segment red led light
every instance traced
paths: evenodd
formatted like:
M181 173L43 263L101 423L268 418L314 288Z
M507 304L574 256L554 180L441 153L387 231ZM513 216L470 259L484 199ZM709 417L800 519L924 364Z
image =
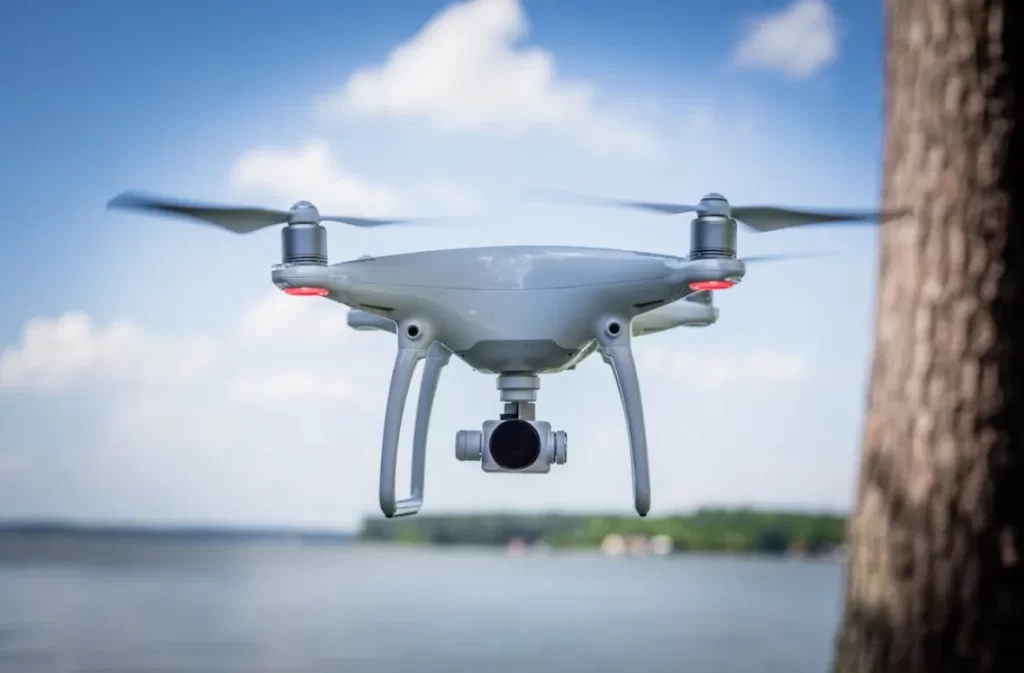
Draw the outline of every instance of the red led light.
M691 283L689 287L694 291L711 291L729 289L735 285L735 281L725 280L711 280L707 281L700 281Z
M310 287L287 287L282 290L287 294L294 296L325 296L328 294L328 290L324 288Z

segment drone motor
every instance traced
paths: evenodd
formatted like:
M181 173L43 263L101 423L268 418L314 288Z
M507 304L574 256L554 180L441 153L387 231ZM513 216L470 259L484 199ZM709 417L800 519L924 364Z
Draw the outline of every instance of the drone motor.
M691 223L690 259L735 258L737 253L737 224L731 217L727 200L720 194L712 193L703 197L699 205L698 215Z
M327 265L327 231L320 223L319 212L309 201L301 201L292 206L288 223L282 229L282 264L304 264Z

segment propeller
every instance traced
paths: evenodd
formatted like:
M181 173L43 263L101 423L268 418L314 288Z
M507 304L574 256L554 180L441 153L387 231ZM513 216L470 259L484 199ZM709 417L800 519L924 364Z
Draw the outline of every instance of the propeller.
M410 219L378 219L344 216L321 216L313 204L301 200L289 210L277 210L254 207L236 207L174 200L135 192L125 192L108 202L107 208L129 210L185 217L222 228L237 234L247 234L272 226L286 224L317 224L323 221L337 222L359 227L374 227L409 223L415 221Z
M786 261L798 259L811 259L835 256L836 252L811 252L807 253L775 254L749 256L738 258L745 263L757 263L781 261Z
M663 203L603 198L550 190L530 190L543 201L638 209L661 214L675 215L692 212L702 215L719 215L731 218L742 223L755 232L768 232L796 226L819 224L859 222L869 220L884 222L900 218L908 214L908 210L886 211L852 210L810 210L786 208L773 206L731 206L725 198L718 194L708 194L697 205Z

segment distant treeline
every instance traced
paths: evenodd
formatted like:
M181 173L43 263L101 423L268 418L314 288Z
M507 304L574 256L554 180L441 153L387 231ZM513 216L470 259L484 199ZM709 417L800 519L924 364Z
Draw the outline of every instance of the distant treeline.
M389 541L441 545L505 545L513 539L547 543L556 547L597 547L608 535L643 536L667 535L677 550L776 553L794 552L819 553L830 551L843 543L846 517L828 514L756 511L752 509L700 509L692 514L663 517L538 515L418 515L414 517L388 520L375 518L365 520L358 538L367 541Z

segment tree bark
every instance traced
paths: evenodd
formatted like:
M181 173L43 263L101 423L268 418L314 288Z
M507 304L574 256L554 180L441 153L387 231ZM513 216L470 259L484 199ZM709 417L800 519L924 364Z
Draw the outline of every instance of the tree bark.
M886 0L886 94L887 136L884 197L885 209L910 208L914 214L882 226L875 349L856 510L850 521L845 610L836 645L834 673L1024 673L1024 275L1024 79L1024 0Z

